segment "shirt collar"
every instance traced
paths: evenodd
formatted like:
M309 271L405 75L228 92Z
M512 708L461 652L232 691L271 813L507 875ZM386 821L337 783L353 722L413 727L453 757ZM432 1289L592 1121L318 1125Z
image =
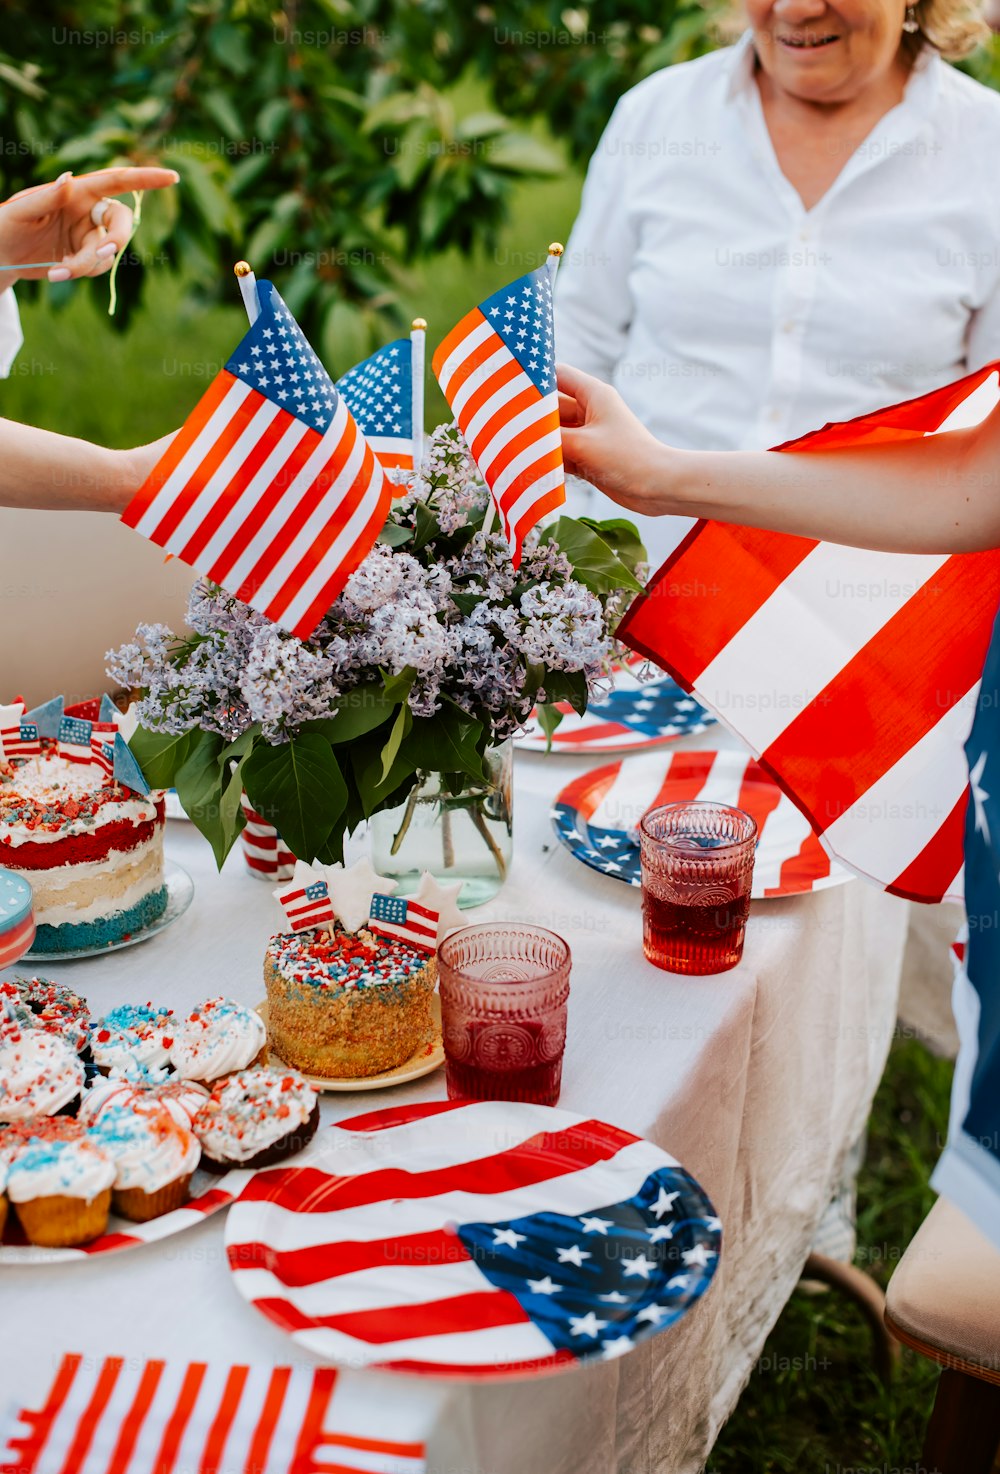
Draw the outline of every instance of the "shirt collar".
M925 45L920 52L908 78L904 94L904 104L926 117L930 112L938 94L944 62L933 46ZM727 103L747 92L754 83L756 60L752 32L748 28L730 49L729 74L726 96Z

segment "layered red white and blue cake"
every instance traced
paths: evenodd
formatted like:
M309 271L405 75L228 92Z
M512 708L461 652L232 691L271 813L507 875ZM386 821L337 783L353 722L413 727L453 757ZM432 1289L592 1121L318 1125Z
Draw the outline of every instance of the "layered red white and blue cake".
M63 739L35 736L33 741L17 743L3 730L0 758L0 865L28 881L33 892L36 932L33 951L54 953L95 948L117 943L162 916L168 901L163 864L164 807L162 794L145 794L115 779L109 746L93 760L78 739L97 724L74 718L75 726L62 725Z

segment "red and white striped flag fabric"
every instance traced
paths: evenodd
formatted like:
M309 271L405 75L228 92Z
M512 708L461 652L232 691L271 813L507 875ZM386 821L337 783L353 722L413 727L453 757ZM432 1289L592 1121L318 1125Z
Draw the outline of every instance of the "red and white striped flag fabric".
M515 565L519 565L524 537L545 515L565 502L564 475L553 344L552 270L547 264L513 282L469 312L446 337L433 356L432 367L479 468L492 493Z
M405 941L428 953L435 953L437 946L439 912L423 905L414 900L376 892L372 897L369 920L369 928L372 932Z
M93 722L74 716L63 716L58 730L58 754L69 762L89 765L93 760L92 733Z
M296 636L307 639L371 547L386 520L393 488L341 397L273 285L258 282L260 314L125 511L121 520Z
M6 758L9 762L15 755L20 755L19 751L21 738L20 727L25 708L23 701L18 700L12 703L0 706L0 758Z
M335 918L327 880L304 861L296 861L291 881L287 886L276 889L273 893L281 906L290 930L295 932L333 925Z
M245 793L240 796L246 822L240 836L246 865L252 874L259 878L281 882L290 880L294 872L296 858L281 838L277 830L253 809Z
M0 1443L0 1474L231 1474L421 1474L426 1467L423 1428L427 1418L415 1410L415 1398L404 1396L404 1411L352 1395L332 1368L302 1366L228 1366L108 1357L102 1360L65 1355L41 1408L18 1410L3 1428Z
M92 762L102 770L106 776L112 776L114 769L114 753L115 737L118 730L117 724L113 722L95 722L92 726L90 739Z
M828 852L854 871L898 895L924 902L963 898L963 821L968 798L968 772L963 746L971 724L986 651L1000 600L1000 550L956 555L887 554L705 521L699 522L631 607L618 630L619 638L666 669L744 739L766 769L806 815ZM937 391L776 447L819 455L831 448L897 442L978 423L998 404L998 362Z

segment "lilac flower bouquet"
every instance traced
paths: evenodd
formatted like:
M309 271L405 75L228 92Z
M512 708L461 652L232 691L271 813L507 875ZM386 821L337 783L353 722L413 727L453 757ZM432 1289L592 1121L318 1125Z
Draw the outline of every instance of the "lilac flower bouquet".
M330 862L341 859L346 835L377 812L403 806L428 774L437 775L439 791L456 803L491 781L490 753L520 729L535 706L549 734L562 718L555 703L568 703L580 713L612 661L617 620L641 584L637 575L645 555L633 524L562 518L527 542L520 569L513 569L505 540L482 529L490 500L456 426L441 426L430 438L423 466L395 501L379 540L307 643L287 634L216 586L202 580L193 588L187 613L190 634L176 635L164 625L140 625L134 640L109 654L109 675L136 694L140 724L131 745L153 787L174 787L189 816L211 842L220 867L243 825L242 790L300 858Z

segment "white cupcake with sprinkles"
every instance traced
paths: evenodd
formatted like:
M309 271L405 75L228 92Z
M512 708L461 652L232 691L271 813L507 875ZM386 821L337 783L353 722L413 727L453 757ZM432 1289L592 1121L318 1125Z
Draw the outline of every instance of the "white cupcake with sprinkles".
M93 1058L100 1071L106 1075L118 1070L134 1078L141 1076L152 1080L166 1078L169 1070L169 1052L172 1046L175 1021L172 1010L148 1003L120 1005L92 1023L90 1037Z
M235 1071L267 1062L267 1035L263 1020L256 1012L226 997L208 999L175 1027L169 1055L171 1064L181 1078L207 1084Z
M316 1089L294 1071L280 1072L265 1068L244 1070L216 1082L192 1125L202 1145L204 1167L220 1173L234 1167L257 1168L273 1165L300 1151L311 1139L319 1125L319 1107Z
M85 1069L77 1053L59 1037L33 1028L22 1029L8 1021L0 1034L0 1122L20 1122L32 1117L75 1113L85 1081Z

